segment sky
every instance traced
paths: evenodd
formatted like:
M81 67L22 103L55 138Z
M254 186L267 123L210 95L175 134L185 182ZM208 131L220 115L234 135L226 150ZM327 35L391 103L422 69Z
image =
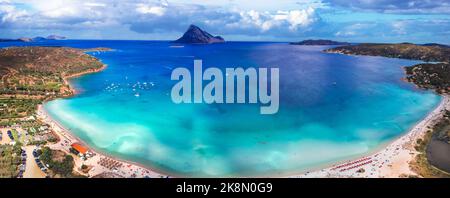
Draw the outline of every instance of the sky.
M401 42L428 43L432 42L450 44L450 0L291 0L194 0L190 1L180 0L0 0L0 38L11 38L45 36L54 34L65 36L71 39L109 39L132 40L174 40L181 36L191 23L215 35L219 35L230 41L298 41L306 39L328 39L353 42Z

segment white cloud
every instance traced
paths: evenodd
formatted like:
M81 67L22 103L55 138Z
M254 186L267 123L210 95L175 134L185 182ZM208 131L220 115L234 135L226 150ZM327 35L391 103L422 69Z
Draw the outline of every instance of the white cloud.
M88 2L84 3L85 6L92 7L106 7L106 4L104 3Z
M403 21L396 21L392 23L393 31L396 34L403 35L407 33L406 30L406 26L407 24Z
M3 21L15 21L14 26L18 28L22 27L28 29L32 28L61 29L67 30L74 29L86 29L98 27L105 28L109 25L115 28L119 25L130 28L131 31L143 33L183 31L190 23L199 25L211 31L218 30L218 33L225 32L230 32L241 35L251 35L257 32L266 32L273 31L289 33L293 33L301 31L317 21L316 7L309 7L298 9L287 10L267 11L247 10L234 6L201 5L197 4L181 3L170 3L166 0L153 1L143 0L132 0L128 1L110 0L89 0L85 1L77 0L67 0L63 1L57 0L17 0L8 5L8 9L13 11L9 11L5 14L0 15ZM27 5L28 9L20 9L14 6L16 4ZM163 15L165 20L160 19ZM21 16L21 20L16 20Z
M373 23L355 23L350 25L342 27L339 31L337 31L334 35L338 37L351 37L356 36L362 34L363 34L368 30L373 28L377 25Z
M290 25L289 28L293 31L297 30L300 27L305 27L311 24L317 20L317 18L315 15L315 10L311 7L308 8L303 10L282 11L279 11L275 19L278 20L284 20L288 21Z
M399 0L395 1L389 0L351 0L353 1L345 0L323 0L324 3L327 3L333 6L341 6L347 8L363 11L374 11L384 13L412 14L432 14L430 13L438 14L448 14L450 11L450 5L449 0Z
M165 14L166 10L166 8L161 6L152 6L144 4L137 4L136 9L136 10L138 13L147 14L152 14L157 16L161 16Z
M340 37L341 37L344 36L342 37L355 36L356 34L356 32L352 31L339 31L335 33L335 36Z
M2 1L0 5L0 14L1 22L4 23L10 23L14 22L19 21L20 17L28 16L27 15L28 13L24 10L18 10L14 7L16 6L11 5L9 1Z
M57 18L71 16L77 16L80 11L77 8L73 7L63 6L65 7L59 7L54 9L42 11L44 12L40 13L44 16L53 18Z
M239 13L240 19L239 21L232 23L226 25L234 28L241 26L248 27L253 27L258 29L262 32L265 32L275 28L284 28L292 32L299 30L299 28L306 27L312 24L318 20L314 9L310 7L302 10L296 10L284 11L280 10L275 13L265 12L259 12L254 10L246 11L242 11Z

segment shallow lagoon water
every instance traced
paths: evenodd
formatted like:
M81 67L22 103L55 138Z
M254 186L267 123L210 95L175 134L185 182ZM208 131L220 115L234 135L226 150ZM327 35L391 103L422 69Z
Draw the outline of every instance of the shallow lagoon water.
M74 79L70 82L82 92L74 98L59 99L46 103L45 108L53 117L88 144L103 152L178 175L189 176L247 176L282 175L308 170L330 163L366 154L406 132L438 105L440 97L430 92L419 90L400 79L405 76L401 67L418 63L414 61L378 57L352 56L321 53L330 46L298 46L281 43L229 42L224 44L204 45L187 45L182 48L171 47L172 43L161 41L81 41L69 40L40 43L31 43L31 45L51 45L81 47L109 47L116 50L111 52L90 53L109 65L106 70ZM170 98L170 90L176 82L169 79L173 68L182 66L193 69L193 59L203 59L203 67L280 67L280 111L273 115L259 115L260 104L173 104Z

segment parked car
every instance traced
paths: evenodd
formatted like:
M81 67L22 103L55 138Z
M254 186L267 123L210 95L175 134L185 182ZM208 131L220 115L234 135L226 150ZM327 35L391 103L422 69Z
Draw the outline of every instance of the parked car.
M11 131L9 129L7 132L7 136L8 135L10 139L14 141L14 138Z

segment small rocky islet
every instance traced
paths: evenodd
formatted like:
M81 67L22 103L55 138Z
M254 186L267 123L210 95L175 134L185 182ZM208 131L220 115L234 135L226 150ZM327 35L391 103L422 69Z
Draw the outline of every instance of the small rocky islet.
M214 36L207 32L194 25L190 25L188 29L183 35L183 36L173 42L173 43L192 44L203 44L222 43L226 41L220 36Z

